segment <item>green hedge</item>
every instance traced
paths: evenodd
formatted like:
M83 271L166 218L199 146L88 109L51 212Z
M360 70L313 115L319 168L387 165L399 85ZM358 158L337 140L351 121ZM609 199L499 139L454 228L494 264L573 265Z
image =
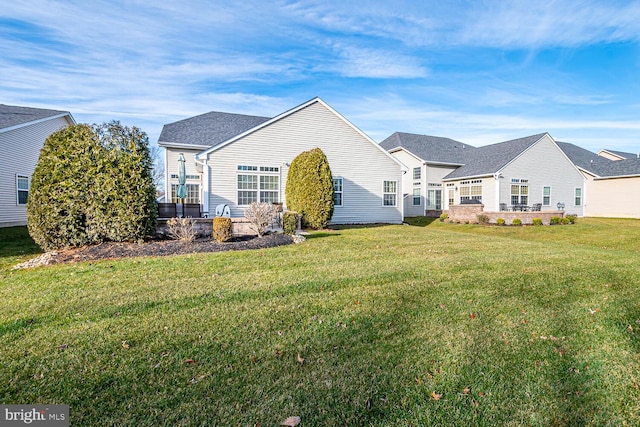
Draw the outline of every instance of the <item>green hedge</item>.
M296 234L298 227L299 215L297 212L287 211L283 213L282 222L283 220L283 229L284 233L292 235Z
M113 122L93 127L85 124L74 125L60 130L50 135L45 142L32 177L29 197L27 203L27 220L29 232L35 242L45 250L78 246L105 241L138 241L155 232L157 212L154 187L151 172L152 163L149 153L147 135L137 128L124 127L118 122Z

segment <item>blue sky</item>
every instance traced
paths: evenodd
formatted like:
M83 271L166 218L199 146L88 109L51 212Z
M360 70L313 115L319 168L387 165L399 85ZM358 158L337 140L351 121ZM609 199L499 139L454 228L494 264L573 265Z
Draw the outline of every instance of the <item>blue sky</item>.
M100 122L115 119L144 129L155 143L164 124L213 110L273 117L318 95L377 142L398 131L444 136L479 146L547 131L557 140L571 142L596 152L602 148L640 152L640 2L610 0L510 1L353 1L349 0L275 1L99 1L5 1L0 11L0 103L71 111L78 122Z

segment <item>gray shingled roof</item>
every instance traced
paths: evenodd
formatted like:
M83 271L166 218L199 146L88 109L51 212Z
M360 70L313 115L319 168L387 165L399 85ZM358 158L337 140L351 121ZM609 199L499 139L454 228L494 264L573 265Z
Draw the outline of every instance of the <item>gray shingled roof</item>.
M625 159L629 159L638 158L640 155L636 153L632 153L619 151L615 150L606 149L604 150L608 152L616 155L621 157Z
M486 176L497 172L528 148L547 134L543 133L526 137L494 144L476 148L466 154L464 165L447 175L444 179L463 178L469 177Z
M607 163L600 166L599 173L600 177L608 177L631 176L640 176L640 158L636 158L614 161L610 161Z
M562 142L558 142L557 144L575 165L587 171L600 177L629 176L640 175L640 158L631 158L623 160L611 160L596 154L570 143ZM612 152L611 150L606 150Z
M55 110L34 108L28 107L12 106L0 104L0 129L4 129L55 116L63 114L69 114L68 112Z
M164 125L158 143L173 143L186 144L200 146L212 147L255 127L269 120L271 118L236 114L217 112L211 112L182 120L172 123Z
M388 151L401 147L422 160L426 162L455 164L460 165L464 163L465 155L470 151L476 149L473 146L448 138L399 132L396 132L380 143L381 147Z

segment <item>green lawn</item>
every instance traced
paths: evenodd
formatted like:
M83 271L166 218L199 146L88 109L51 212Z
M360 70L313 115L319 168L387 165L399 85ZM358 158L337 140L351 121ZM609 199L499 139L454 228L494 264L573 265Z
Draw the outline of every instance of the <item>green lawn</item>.
M303 244L265 250L95 262L12 271L11 266L38 253L22 229L0 229L0 403L69 403L72 426L174 426L178 425L275 426L290 415L301 416L301 426L422 426L430 425L585 426L640 425L640 220L581 219L574 226L518 227L488 227L413 220L411 226L358 227L315 233Z

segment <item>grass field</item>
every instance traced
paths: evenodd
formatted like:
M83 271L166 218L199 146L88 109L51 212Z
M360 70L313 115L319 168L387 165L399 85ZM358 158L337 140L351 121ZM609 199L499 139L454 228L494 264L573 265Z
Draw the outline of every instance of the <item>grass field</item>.
M302 418L301 426L425 426L432 425L581 426L640 426L640 220L580 219L577 225L545 227L490 227L448 224L413 218L412 225L349 228L313 233L304 244L256 251L116 260L13 271L10 267L39 253L21 228L0 229L0 403L62 403L70 405L72 426L173 426L177 425L274 426L293 414Z

